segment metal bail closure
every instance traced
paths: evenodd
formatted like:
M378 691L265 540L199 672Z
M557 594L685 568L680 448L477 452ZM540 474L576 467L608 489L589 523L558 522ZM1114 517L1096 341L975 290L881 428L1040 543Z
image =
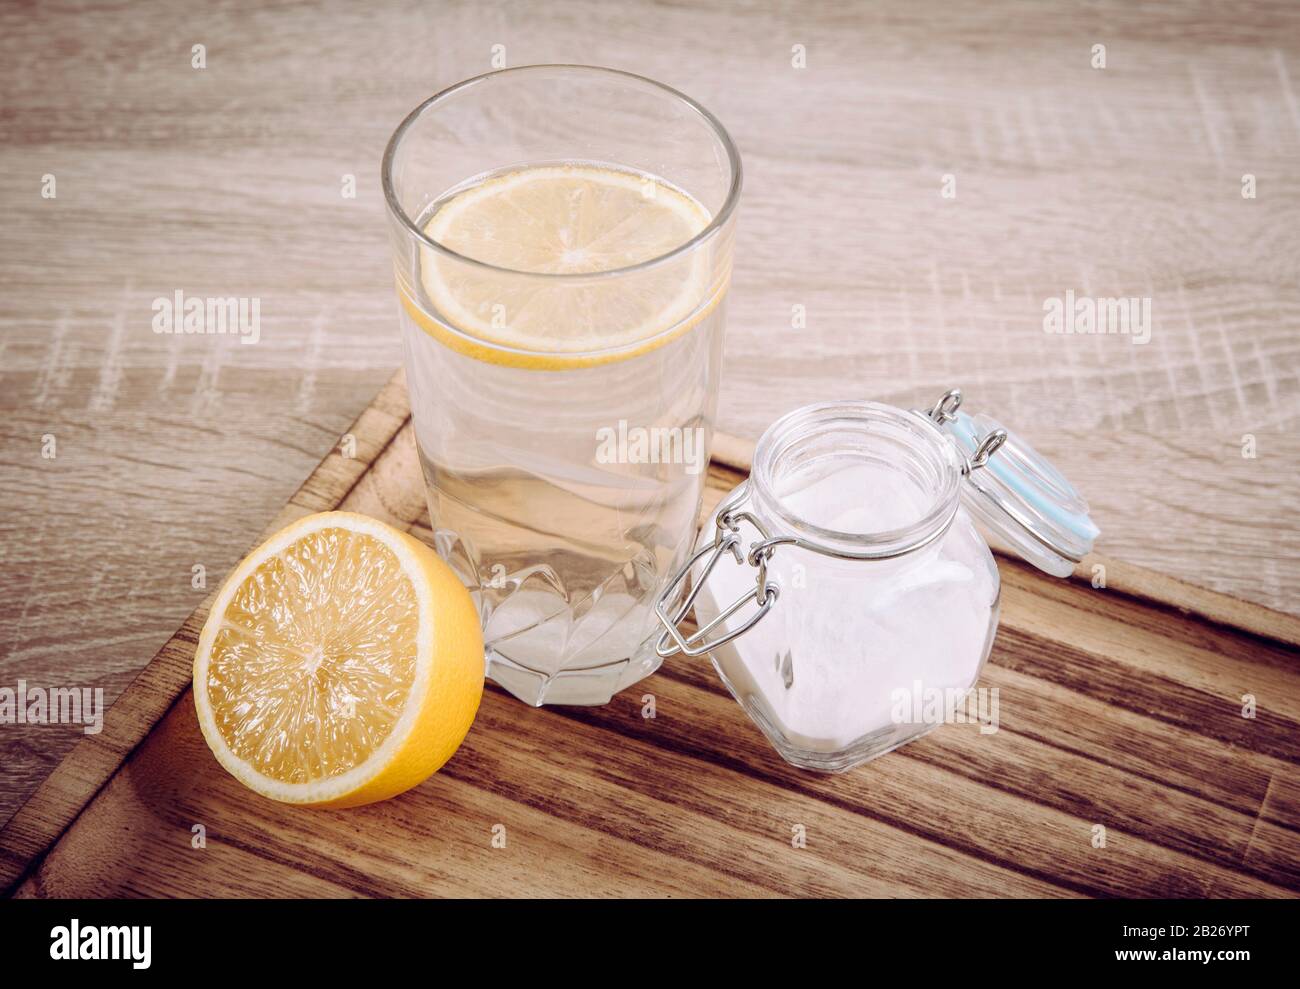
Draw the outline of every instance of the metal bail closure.
M958 388L946 393L926 415L946 434L966 460L962 502L970 513L989 530L1010 545L1024 559L1053 576L1068 577L1076 564L1090 551L1100 531L1089 516L1089 507L1083 497L1048 460L990 416L979 414L972 416L960 410L962 395Z
M779 592L777 586L767 581L767 562L775 548L787 540L772 539L751 513L733 511L726 505L717 511L715 540L697 550L678 572L656 602L656 615L665 629L656 644L656 653L663 659L680 652L691 657L698 657L746 632L765 616L777 599ZM755 589L739 598L706 625L687 638L679 627L721 556L729 551L738 563L747 562L758 569ZM708 634L753 600L759 608L738 627L712 640L707 639ZM667 609L680 592L683 583L701 560L706 560L698 578L685 599L670 616ZM747 556L742 555L739 524L742 520L750 523L761 535L762 539L752 545ZM727 504L734 505L742 499L746 488L742 484Z

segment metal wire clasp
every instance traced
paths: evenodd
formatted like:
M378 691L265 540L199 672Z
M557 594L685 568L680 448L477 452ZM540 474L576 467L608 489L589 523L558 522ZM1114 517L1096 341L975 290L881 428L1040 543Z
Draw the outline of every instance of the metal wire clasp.
M997 429L983 436L974 453L966 462L962 470L962 474L969 475L972 471L986 466L990 458L1007 440L1007 432L1003 429ZM953 388L943 395L926 415L938 426L955 419L963 397L960 388Z
M717 514L714 540L695 552L677 573L656 602L656 614L665 630L656 643L656 653L663 659L679 653L692 657L698 657L746 632L765 616L779 595L779 589L767 580L767 562L777 546L793 540L773 539L751 513L724 506ZM735 601L714 619L688 637L679 627L719 559L729 551L738 563L746 562L757 568L756 588ZM760 606L742 625L710 641L706 636L751 601ZM699 577L684 600L670 617L667 609L680 592L681 586L693 569L701 560L705 561ZM749 522L762 537L751 546L747 556L742 553L740 527L742 521ZM743 499L746 490L743 484L729 503L733 507Z

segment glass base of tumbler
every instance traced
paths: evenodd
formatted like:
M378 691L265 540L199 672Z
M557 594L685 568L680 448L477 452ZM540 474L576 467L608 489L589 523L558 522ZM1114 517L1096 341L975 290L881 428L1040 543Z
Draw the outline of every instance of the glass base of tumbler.
M662 663L655 650L655 642L651 640L640 647L634 655L602 666L545 673L531 669L502 655L489 647L486 652L488 677L518 699L531 706L556 705L596 706L608 703L614 694L653 674Z

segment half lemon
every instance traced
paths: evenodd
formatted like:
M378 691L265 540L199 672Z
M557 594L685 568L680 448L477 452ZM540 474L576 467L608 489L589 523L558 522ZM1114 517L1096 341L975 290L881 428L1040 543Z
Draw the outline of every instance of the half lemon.
M411 536L368 517L345 511L310 515L282 529L243 560L221 588L200 637L194 663L193 688L199 723L206 741L221 764L246 786L271 799L303 805L348 807L388 798L422 782L456 751L474 719L483 691L484 663L479 617L467 590L431 548Z

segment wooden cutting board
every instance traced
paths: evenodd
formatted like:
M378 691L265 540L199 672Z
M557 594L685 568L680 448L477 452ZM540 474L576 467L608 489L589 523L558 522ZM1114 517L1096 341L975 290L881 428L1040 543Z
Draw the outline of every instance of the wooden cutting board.
M598 708L530 709L489 685L476 724L458 754L432 779L397 799L352 811L308 811L275 804L247 792L220 768L200 737L189 689L192 654L209 604L196 610L108 712L103 733L83 739L0 833L0 887L17 896L822 895L993 896L1288 896L1300 892L1300 621L1103 557L1089 558L1074 581L1056 581L1002 555L1003 622L981 684L1000 689L1000 730L989 736L973 725L948 725L883 758L837 777L803 772L783 764L703 661L674 657L659 673ZM365 512L430 538L403 377L398 373L284 508L268 532L304 514L338 507ZM750 445L721 436L710 474L706 511L741 478ZM1095 563L1107 569L1104 590L1089 581ZM655 718L641 715L646 694L655 697ZM1254 718L1243 717L1244 696L1254 697Z

